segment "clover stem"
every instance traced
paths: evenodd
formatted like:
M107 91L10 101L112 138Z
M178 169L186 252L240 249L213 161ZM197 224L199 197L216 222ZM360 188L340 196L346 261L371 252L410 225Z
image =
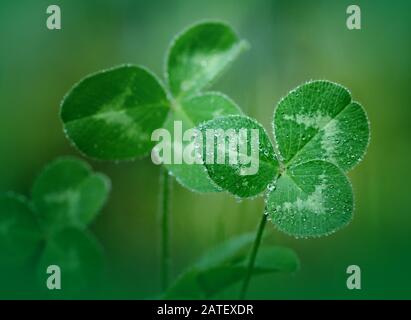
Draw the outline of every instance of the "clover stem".
M160 183L161 185L161 194L160 213L161 235L161 248L160 246L161 254L161 282L162 290L164 291L167 289L169 280L170 258L169 241L169 226L170 204L170 195L171 181L167 170L163 166L161 169Z
M246 295L251 277L252 275L256 257L261 243L263 233L267 220L267 215L264 213L258 227L257 231L253 245L252 250L250 254L249 260L242 288L240 294L240 299L244 299Z

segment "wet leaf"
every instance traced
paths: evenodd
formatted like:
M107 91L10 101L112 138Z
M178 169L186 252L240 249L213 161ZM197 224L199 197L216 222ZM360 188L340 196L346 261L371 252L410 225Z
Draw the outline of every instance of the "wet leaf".
M223 94L214 92L210 92L197 95L189 99L184 100L175 112L171 113L164 126L170 133L173 138L176 132L181 124L183 134L186 130L193 129L204 121L210 120L232 114L241 114L241 110L233 101ZM170 148L172 155L172 159L174 160L175 143L181 151L190 149L193 157L197 159L199 164L189 164L183 158L180 164L173 160L171 164L165 165L171 174L175 176L178 182L190 190L198 192L211 192L220 191L219 187L215 185L209 177L202 163L201 155L195 147L195 137L193 136L181 144L175 140L171 144ZM176 121L180 122L174 131Z
M166 75L168 79L169 86L172 93L176 99L193 95L199 92L209 85L240 53L246 46L245 42L240 40L231 28L223 23L219 22L206 22L192 26L176 37L172 44L168 54Z
M365 153L369 140L369 125L367 116L362 106L358 103L353 101L348 90L340 85L327 81L312 81L298 87L287 95L277 106L274 117L274 131L279 150L286 164L293 164L315 160L323 160L334 163L346 172L361 160Z
M266 213L275 226L285 233L298 237L316 237L332 233L348 224L352 218L353 206L353 195L351 186L349 181L341 169L331 163L318 160L315 160L293 166L284 171L276 183L276 188L267 194L266 203Z
M64 129L68 137L81 152L92 158L107 160L125 160L148 155L154 144L150 139L152 131L162 126L169 110L169 104L164 90L157 78L147 70L137 66L126 65L96 73L85 78L72 88L61 103L61 117L64 124Z
M241 198L253 197L264 191L273 180L278 168L278 163L270 140L264 128L256 121L245 116L234 115L207 121L199 126L203 137L203 160L208 173L214 182L223 189Z

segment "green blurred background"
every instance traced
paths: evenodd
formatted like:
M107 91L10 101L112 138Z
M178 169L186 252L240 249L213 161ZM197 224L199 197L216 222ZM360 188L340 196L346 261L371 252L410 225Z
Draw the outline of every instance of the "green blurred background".
M212 87L229 95L251 116L270 128L274 106L290 89L310 79L328 79L345 85L352 91L353 97L365 106L371 122L371 143L364 161L350 173L355 195L354 220L350 225L332 236L309 240L297 240L281 233L269 224L266 231L271 234L269 241L293 248L301 258L301 270L293 275L274 275L252 279L249 298L275 299L280 298L411 298L411 221L410 186L411 80L410 1L354 1L362 9L362 31L349 31L346 27L346 9L353 1L309 1L228 0L118 1L98 0L42 1L2 0L0 7L0 192L11 190L28 195L35 176L45 164L60 155L79 155L64 136L58 114L60 101L69 88L83 76L101 69L125 63L134 63L147 66L159 76L163 75L164 54L172 37L188 25L203 19L217 19L227 21L251 46ZM107 174L113 181L109 201L91 228L105 249L108 278L102 289L91 288L85 295L92 298L153 298L160 292L158 215L159 167L146 160L117 164L89 161L94 168ZM226 194L203 195L191 193L174 182L172 198L172 269L174 277L208 248L234 235L255 230L263 209L263 199L238 202ZM57 3L62 9L62 31L51 31L46 28L46 7ZM352 264L360 265L362 272L362 290L349 291L346 287L346 267ZM12 294L0 288L1 297L40 297L35 291L21 290ZM236 298L236 286L222 297Z

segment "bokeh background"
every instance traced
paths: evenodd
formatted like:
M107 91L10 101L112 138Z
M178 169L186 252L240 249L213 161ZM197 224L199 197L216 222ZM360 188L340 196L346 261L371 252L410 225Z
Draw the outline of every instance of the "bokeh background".
M203 19L219 19L230 23L241 37L248 40L250 47L212 87L229 95L251 116L257 119L270 129L274 107L281 97L294 87L310 79L328 79L345 85L352 91L353 97L365 106L371 122L371 143L364 161L350 173L355 195L355 217L350 225L332 236L309 240L298 240L281 233L268 224L269 241L293 248L301 258L301 270L293 275L276 275L253 278L248 298L276 299L301 298L411 298L411 200L410 196L411 78L411 1L329 1L209 0L131 1L122 0L18 1L2 0L0 6L0 192L11 190L28 195L33 181L40 169L48 162L61 155L73 155L81 157L64 136L58 114L60 101L69 88L83 76L101 69L125 63L134 63L147 66L159 76L163 75L164 54L173 36L188 25ZM109 201L91 228L105 250L108 277L102 289L91 288L85 294L89 297L118 298L153 298L160 292L158 215L159 167L146 160L117 164L88 161L94 168L107 174L113 182ZM227 194L202 195L189 192L174 181L172 195L172 271L174 277L210 247L234 235L254 231L263 210L263 199L238 202ZM362 31L349 31L346 27L346 8L352 2L361 6L362 14ZM62 9L62 31L51 31L46 28L46 7L57 3ZM362 290L349 291L346 287L346 267L352 264L360 265L362 272ZM6 292L0 285L1 297L42 297L33 291ZM234 287L223 297L234 298L238 288Z

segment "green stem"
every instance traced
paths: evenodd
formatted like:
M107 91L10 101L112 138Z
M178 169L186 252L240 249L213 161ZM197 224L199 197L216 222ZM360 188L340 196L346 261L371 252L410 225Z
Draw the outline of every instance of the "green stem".
M169 197L170 199L170 180L169 175L166 169L162 167L160 181L161 179L161 201L160 208L161 240L161 278L161 282L162 290L164 291L167 289L169 281L170 258L169 241L169 226L170 204Z
M249 260L247 269L243 284L240 295L240 299L244 299L246 295L251 277L252 275L256 257L261 243L263 233L267 220L267 215L263 214L262 218L259 224L256 235L253 245Z

